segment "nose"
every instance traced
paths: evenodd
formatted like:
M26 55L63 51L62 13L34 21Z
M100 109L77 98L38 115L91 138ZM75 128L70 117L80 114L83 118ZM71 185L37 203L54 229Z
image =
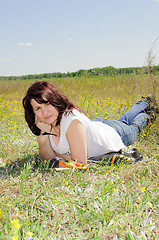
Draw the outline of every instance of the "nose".
M49 112L47 108L44 106L43 105L42 112L42 113L44 117L48 116L48 112Z

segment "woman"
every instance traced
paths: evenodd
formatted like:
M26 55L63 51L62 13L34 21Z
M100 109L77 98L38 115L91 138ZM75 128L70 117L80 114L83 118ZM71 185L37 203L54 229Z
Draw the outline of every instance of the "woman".
M32 84L32 85L28 90L23 100L23 104L25 111L25 118L29 127L35 135L38 135L37 139L39 147L39 154L41 158L46 160L56 158L56 156L66 160L75 160L76 162L86 164L88 158L94 157L112 152L117 152L133 143L146 123L151 118L152 108L156 113L158 110L158 106L155 100L152 96L148 96L144 101L139 101L125 114L117 121L108 119L97 119L91 120L84 114L80 108L76 106L63 94L58 90L54 84L44 81L40 81Z

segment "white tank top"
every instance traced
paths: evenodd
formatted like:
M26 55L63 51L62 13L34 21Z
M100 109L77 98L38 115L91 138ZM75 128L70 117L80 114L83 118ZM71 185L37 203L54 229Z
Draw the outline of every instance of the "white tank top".
M71 113L67 114L67 115L63 114L62 117L60 125L60 139L58 145L56 146L53 139L51 135L49 137L51 146L57 153L62 154L70 154L70 150L66 135L67 130L70 124L73 120L77 119L84 125L86 129L87 145L87 158L94 157L111 152L117 152L124 148L125 148L125 146L122 141L121 138L117 132L110 126L101 122L98 122L92 121L83 113L82 113L75 109L73 109L73 114Z

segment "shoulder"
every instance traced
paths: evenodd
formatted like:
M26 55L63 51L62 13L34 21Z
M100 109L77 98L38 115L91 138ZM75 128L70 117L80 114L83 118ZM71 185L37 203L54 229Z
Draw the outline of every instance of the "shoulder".
M68 128L72 122L72 121L77 120L81 121L80 120L82 117L83 113L82 113L75 109L74 108L72 112L63 113L60 125L61 125L61 129L65 131L67 131Z
M84 118L84 115L86 117L84 113L81 112L76 109L74 109L70 112L67 112L63 113L62 117L61 122L67 122L65 121L70 122L76 119L80 119Z

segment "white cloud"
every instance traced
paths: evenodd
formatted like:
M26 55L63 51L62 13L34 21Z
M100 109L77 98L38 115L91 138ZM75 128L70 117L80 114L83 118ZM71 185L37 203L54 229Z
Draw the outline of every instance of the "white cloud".
M97 55L102 56L108 56L109 55L108 52L104 51L99 51L97 54Z
M152 41L152 42L157 43L159 43L159 38L157 36L157 38Z
M126 35L125 40L131 40L133 38L131 36L127 36Z
M150 41L148 40L144 39L143 38L142 43L148 43Z
M108 52L104 51L101 51L97 52L97 55L100 56L108 56L119 55L119 52L118 51Z
M7 62L17 59L14 57L3 57L5 58L0 58L0 62Z
M27 43L20 42L16 44L19 46L32 47L33 45L33 44L29 42Z
M69 38L66 40L71 41L72 41L72 38Z

